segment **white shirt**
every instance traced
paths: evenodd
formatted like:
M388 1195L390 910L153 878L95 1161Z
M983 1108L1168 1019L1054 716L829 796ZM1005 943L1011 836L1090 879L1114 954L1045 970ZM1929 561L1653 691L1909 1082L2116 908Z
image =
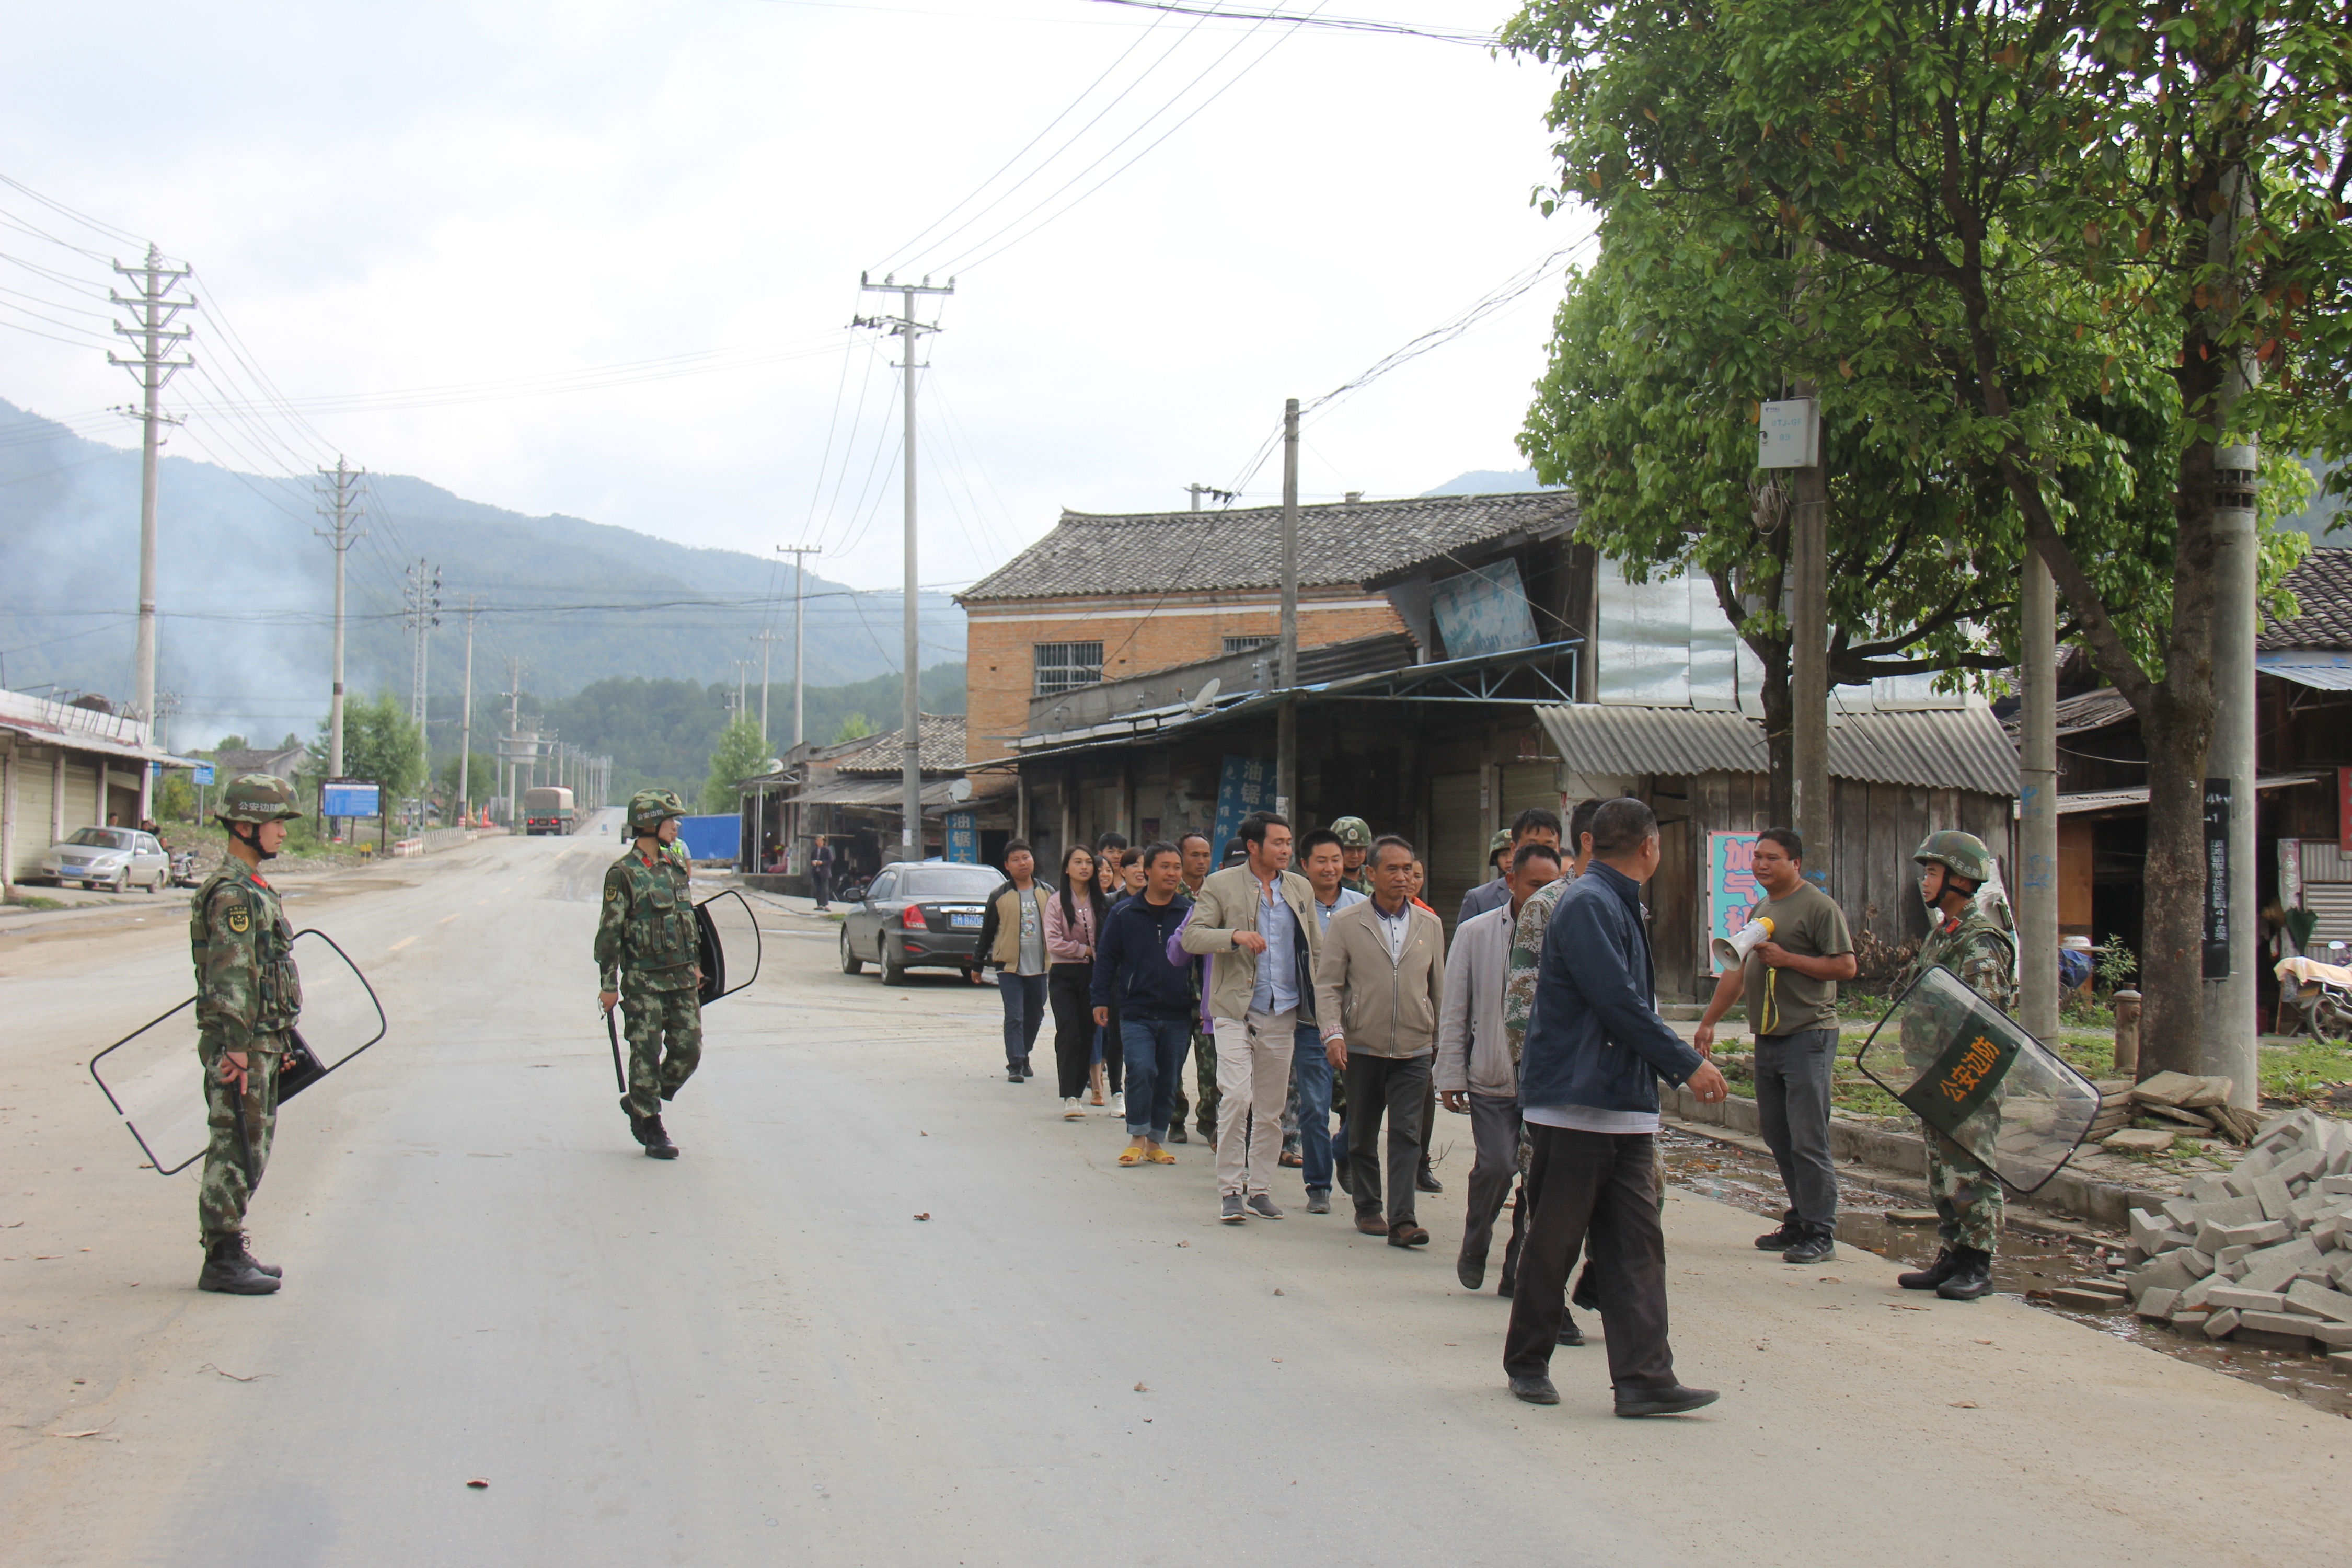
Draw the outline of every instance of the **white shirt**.
M1373 906L1378 926L1386 942L1392 964L1401 962L1402 954L1410 931L1412 909L1412 902L1408 899L1393 916L1373 900Z

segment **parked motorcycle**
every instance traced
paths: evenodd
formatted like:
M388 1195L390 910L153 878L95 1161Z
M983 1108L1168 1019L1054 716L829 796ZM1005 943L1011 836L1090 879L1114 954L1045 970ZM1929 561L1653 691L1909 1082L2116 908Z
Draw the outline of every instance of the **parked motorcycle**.
M197 858L193 850L180 850L173 853L171 860L171 884L175 887L194 889L199 885L200 879L197 869Z
M2327 942L2324 960L2297 957L2283 960L2275 969L2288 1007L2294 1012L2294 1033L2307 1034L2316 1039L2352 1039L2352 948L2339 940Z

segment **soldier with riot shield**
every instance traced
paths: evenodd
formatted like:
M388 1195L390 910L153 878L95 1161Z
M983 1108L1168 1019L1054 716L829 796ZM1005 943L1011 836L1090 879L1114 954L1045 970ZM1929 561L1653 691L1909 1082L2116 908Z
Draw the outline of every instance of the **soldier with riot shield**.
M593 953L600 972L599 1005L608 1016L620 1005L628 1047L625 1092L621 1101L634 1135L652 1158L675 1159L679 1152L661 1123L661 1102L673 1098L697 1068L701 1051L699 932L688 893L688 871L674 847L685 807L674 792L647 790L633 795L626 814L633 844L606 871Z
M198 1051L207 1103L208 1139L199 1186L198 1211L205 1259L197 1286L205 1291L260 1295L279 1289L282 1270L252 1258L243 1232L247 1210L268 1159L276 1122L280 1071L302 1004L301 984L290 952L292 939L278 893L258 872L262 862L278 855L291 820L300 817L293 786L273 775L249 773L229 782L215 816L229 835L226 857L191 900L190 941L197 984Z
M1898 993L1931 967L1942 967L2004 1014L2013 1009L2018 987L2015 936L1977 898L1980 889L1999 878L1995 859L1983 841L1966 832L1948 830L1930 834L1913 857L1923 868L1919 890L1935 923L1897 986ZM2004 1210L2001 1183L1986 1163L1937 1127L1925 1125L1927 1181L1939 1218L1940 1252L1927 1268L1902 1274L1897 1281L1905 1289L1934 1289L1943 1300L1966 1300L1982 1298L1992 1290L1990 1271ZM1921 1005L1905 1015L1903 1049L1914 1068L1924 1068L1944 1043L1932 1008ZM1976 1067L1971 1099L1984 1102L1975 1114L1998 1116L1999 1074L1987 1045L1988 1062Z

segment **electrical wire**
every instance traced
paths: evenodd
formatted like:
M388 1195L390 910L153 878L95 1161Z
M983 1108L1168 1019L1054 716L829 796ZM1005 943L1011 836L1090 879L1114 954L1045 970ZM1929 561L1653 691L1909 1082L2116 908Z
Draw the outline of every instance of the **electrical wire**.
M1169 0L1097 0L1100 3L1146 10L1231 20L1279 21L1330 29L1414 37L1453 44L1492 48L1499 40L1495 33L1360 18L1329 16L1277 10L1257 11L1172 3Z

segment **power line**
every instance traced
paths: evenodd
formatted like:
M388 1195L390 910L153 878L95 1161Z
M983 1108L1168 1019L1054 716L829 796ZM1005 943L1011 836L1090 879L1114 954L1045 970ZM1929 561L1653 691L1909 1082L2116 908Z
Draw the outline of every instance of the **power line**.
M1498 42L1496 33L1361 18L1329 16L1276 10L1258 11L1172 3L1169 0L1097 0L1101 3L1167 13L1231 20L1276 21L1331 29L1415 37L1453 44L1491 47Z

